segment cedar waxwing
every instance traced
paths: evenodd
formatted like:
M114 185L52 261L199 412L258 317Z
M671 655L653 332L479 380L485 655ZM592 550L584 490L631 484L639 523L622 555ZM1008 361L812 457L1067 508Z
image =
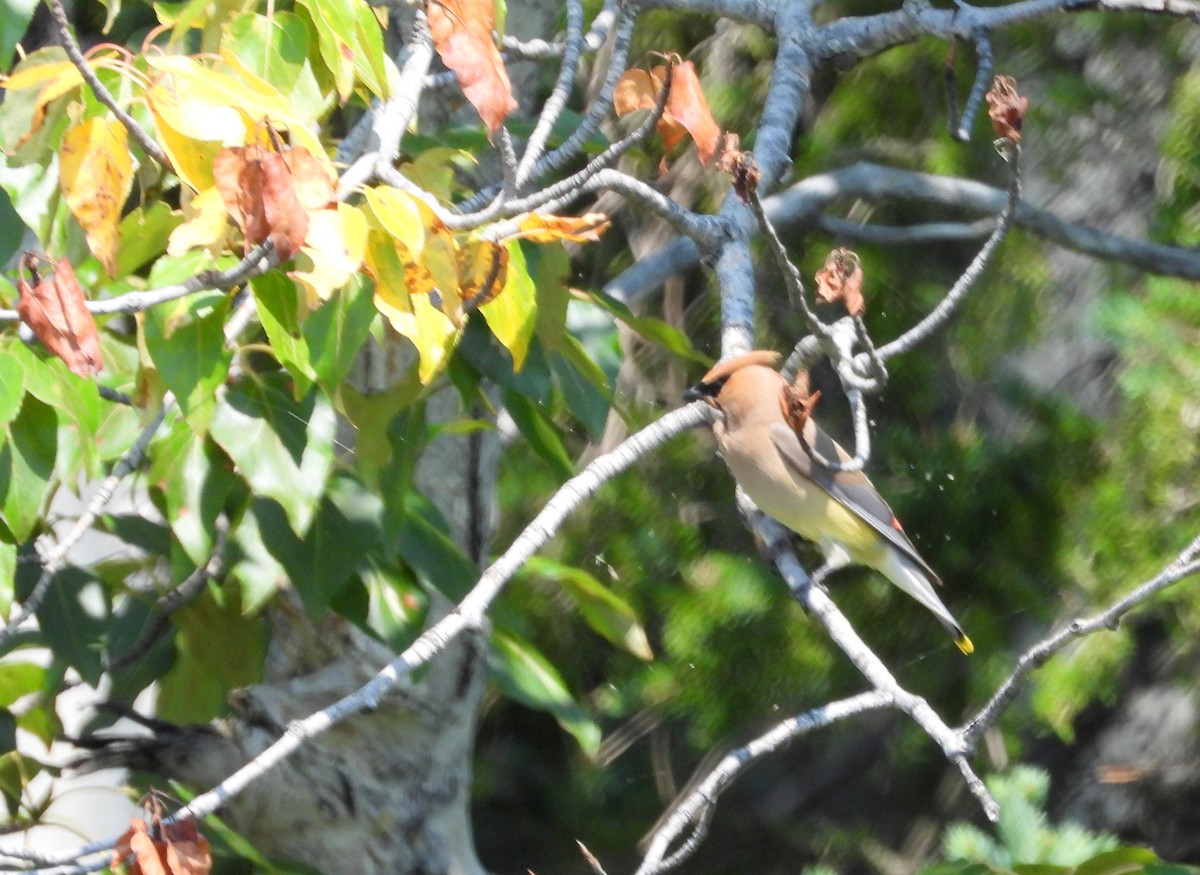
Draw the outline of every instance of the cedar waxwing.
M724 415L713 427L720 451L737 481L762 511L821 548L829 571L852 563L872 567L931 611L951 633L959 649L969 654L974 646L933 589L940 581L909 540L888 504L861 471L834 472L816 462L805 446L813 447L820 458L845 461L852 458L808 416L796 417L788 411L790 387L774 367L781 357L775 352L754 351L717 364L685 397L689 400L703 399ZM802 422L803 443L792 424Z

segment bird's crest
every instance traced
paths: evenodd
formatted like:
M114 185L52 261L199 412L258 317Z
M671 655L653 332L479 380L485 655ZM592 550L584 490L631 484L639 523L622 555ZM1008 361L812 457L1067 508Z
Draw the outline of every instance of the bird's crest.
M741 368L754 365L773 367L777 366L781 357L780 353L767 350L755 350L720 362L711 369L701 380L701 384L709 384L722 381Z

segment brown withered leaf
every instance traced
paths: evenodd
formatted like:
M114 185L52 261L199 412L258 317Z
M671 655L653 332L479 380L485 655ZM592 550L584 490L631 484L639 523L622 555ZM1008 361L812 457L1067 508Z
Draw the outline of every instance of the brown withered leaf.
M696 144L701 163L705 166L711 165L720 137L720 129L713 118L702 90L692 61L685 61L672 68L671 90L668 98L667 113L688 132Z
M507 115L518 107L505 66L493 37L494 21L494 0L427 0L426 9L435 47L443 63L456 75L466 97L479 113L489 133L489 137L494 136Z
M673 64L670 68L671 88L663 114L656 127L663 140L665 151L670 152L689 135L695 141L702 165L709 166L716 155L721 136L720 130L712 116L700 85L694 66L690 60ZM668 74L668 67L656 66L650 70L632 69L622 74L614 92L614 110L618 116L642 109L652 110L656 106Z
M1021 129L1029 104L1029 99L1018 94L1014 77L1007 76L997 76L985 97L989 107L988 113L995 135L999 138L1008 140L1013 143L1019 143L1021 139Z
M67 259L56 262L32 252L25 252L21 262L22 268L30 273L30 279L20 278L16 286L20 294L17 308L19 317L29 327L50 352L62 359L73 373L86 378L103 368L98 334L92 314L86 309L85 296ZM50 274L42 275L37 268L41 262L52 268Z
M194 820L190 819L167 824L163 823L163 804L153 790L143 802L150 812L150 822L138 817L131 818L130 827L118 838L113 850L110 867L114 872L124 861L129 860L129 875L208 875L212 867L209 842L200 835Z
M808 371L800 371L791 385L785 386L781 394L780 400L783 416L788 425L798 436L802 434L805 425L821 396L821 391L811 392Z
M309 222L308 212L329 207L334 199L333 183L322 164L302 146L278 151L260 144L222 149L213 160L213 173L217 188L231 216L243 233L246 252L270 238L280 259L286 261L299 250L307 234Z
M844 248L839 248L832 251L827 258L822 269L816 273L815 278L817 285L816 293L819 300L824 303L833 303L841 301L850 315L861 316L865 310L865 301L862 293L863 273L858 256L853 252Z

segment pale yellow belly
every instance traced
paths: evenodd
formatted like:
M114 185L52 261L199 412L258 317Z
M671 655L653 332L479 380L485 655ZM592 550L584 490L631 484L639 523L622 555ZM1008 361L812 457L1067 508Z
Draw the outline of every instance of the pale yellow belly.
M745 451L742 440L726 440L722 451L732 472L745 491L760 509L806 539L819 545L828 558L834 545L841 545L853 563L876 567L882 562L886 549L883 541L874 529L812 482L793 473L764 434L762 440L749 441L753 446L767 448L762 454Z

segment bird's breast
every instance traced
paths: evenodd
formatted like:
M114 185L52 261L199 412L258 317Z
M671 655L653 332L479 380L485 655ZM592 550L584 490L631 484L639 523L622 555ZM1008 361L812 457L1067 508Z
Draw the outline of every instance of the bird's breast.
M804 538L819 545L829 559L832 545L843 546L854 563L873 565L880 539L870 526L813 481L802 476L788 465L775 447L768 428L736 430L719 437L723 456L737 481L761 510Z

